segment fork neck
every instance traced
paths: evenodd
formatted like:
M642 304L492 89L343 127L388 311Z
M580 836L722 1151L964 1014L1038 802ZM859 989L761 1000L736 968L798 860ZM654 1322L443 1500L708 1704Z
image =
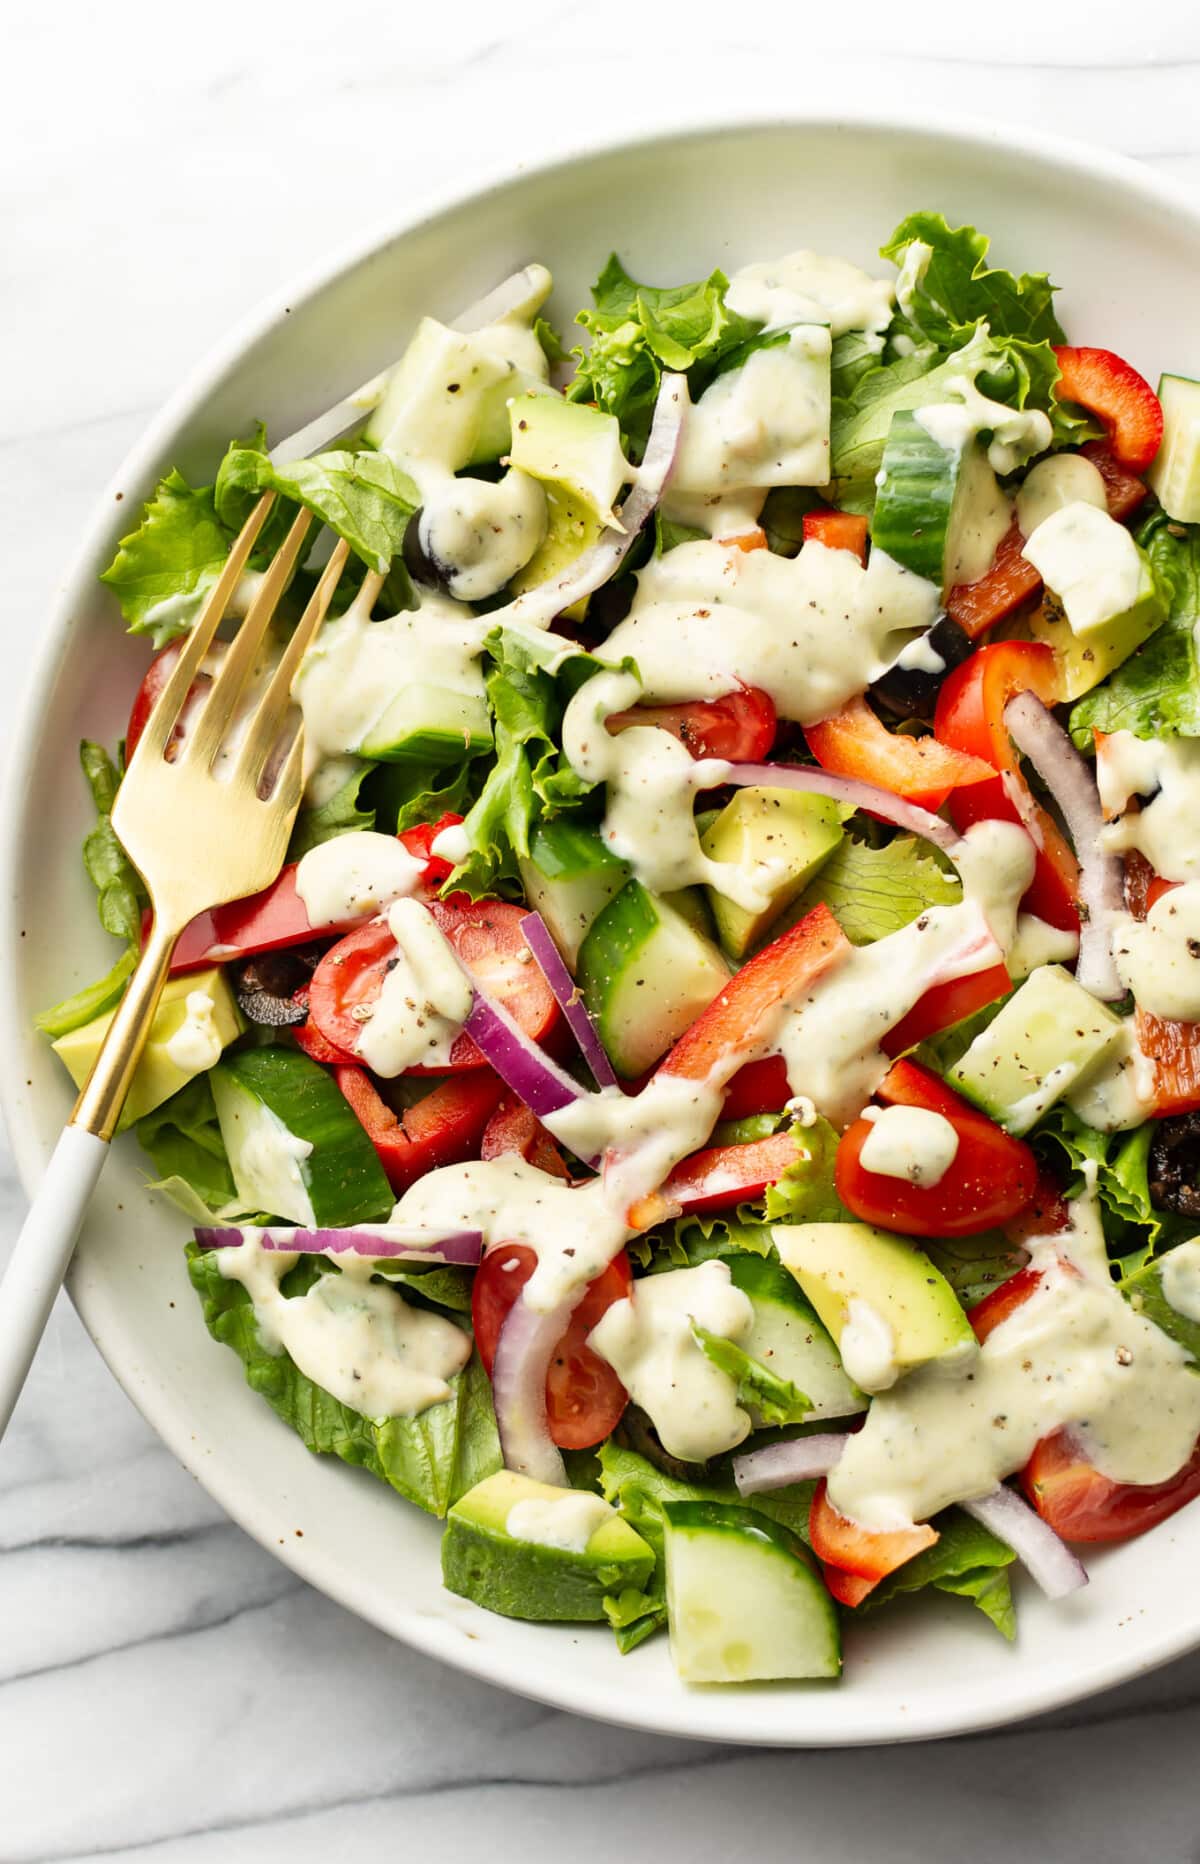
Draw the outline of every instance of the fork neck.
M79 1096L69 1122L108 1142L112 1138L125 1103L166 982L179 930L163 926L156 916L140 958L103 1041L88 1079Z

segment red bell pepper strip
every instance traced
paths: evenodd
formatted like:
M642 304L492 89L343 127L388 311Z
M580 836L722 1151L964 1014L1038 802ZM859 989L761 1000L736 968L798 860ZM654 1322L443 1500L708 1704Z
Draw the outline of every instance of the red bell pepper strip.
M1149 490L1144 482L1118 462L1107 439L1088 441L1079 451L1099 470L1104 483L1109 515L1120 522L1126 519L1144 502Z
M994 770L982 758L957 750L933 737L915 738L889 731L865 699L860 694L831 717L804 729L809 749L822 767L833 774L864 780L936 813L954 788L990 780Z
M933 986L926 991L910 1011L881 1038L880 1046L889 1058L898 1057L929 1037L949 1028L1008 993L1013 984L1004 964L998 964L980 971Z
M781 1055L772 1055L743 1065L733 1077L726 1089L722 1117L725 1121L735 1121L761 1114L780 1112L792 1096L785 1061Z
M632 1228L643 1229L676 1214L702 1215L732 1208L740 1203L761 1197L797 1159L797 1147L791 1135L785 1131L748 1143L707 1148L680 1162L657 1191L631 1205L627 1218Z
M537 1168L565 1181L569 1175L561 1150L552 1136L532 1112L516 1095L506 1092L489 1121L482 1136L480 1158L488 1160L515 1153Z
M1005 641L987 644L948 676L940 691L935 717L935 734L943 742L987 761L999 774L992 781L973 784L951 794L950 813L960 830L979 820L1024 820L1006 785L1019 786L1025 797L1024 810L1035 824L1040 841L1033 880L1022 902L1024 908L1060 929L1078 929L1078 863L1066 839L1050 816L1030 797L1003 715L1006 705L1018 692L1031 691L1048 706L1057 702L1057 678L1053 650L1042 643Z
M810 1540L814 1554L831 1568L870 1583L862 1588L847 1588L848 1592L857 1596L843 1597L842 1602L857 1603L881 1580L937 1541L940 1535L931 1525L922 1524L885 1533L869 1531L840 1513L828 1499L826 1481L822 1480L817 1483L810 1506L809 1524Z
M1133 473L1140 473L1153 462L1162 440L1163 409L1150 385L1127 361L1112 352L1097 348L1062 346L1053 350L1061 374L1054 391L1057 400L1075 403L1095 414L1104 424L1115 461Z
M439 1083L432 1092L398 1116L384 1101L366 1071L357 1066L336 1065L333 1072L337 1084L373 1144L391 1186L398 1195L431 1170L478 1156L482 1135L505 1092L502 1081L489 1069L477 1069Z
M804 514L802 520L802 535L804 542L816 541L831 549L844 549L854 554L865 567L867 556L868 518L830 508L820 507Z
M1200 1024L1159 1018L1139 1008L1135 1012L1138 1045L1154 1064L1154 1085L1151 1109L1156 1118L1200 1110ZM1143 920L1152 906L1176 884L1158 876L1138 850L1132 850L1125 856L1125 893L1127 907L1136 919ZM1097 733L1097 749L1101 751L1102 735Z

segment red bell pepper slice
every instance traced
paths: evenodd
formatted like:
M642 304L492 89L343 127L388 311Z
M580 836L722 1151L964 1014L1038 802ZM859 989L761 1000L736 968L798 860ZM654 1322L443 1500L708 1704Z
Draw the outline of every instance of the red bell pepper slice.
M830 508L820 507L804 514L802 520L802 535L804 542L815 541L831 549L845 549L856 556L865 567L867 556L868 518Z
M1139 1008L1135 1012L1138 1045L1154 1064L1153 1115L1160 1117L1200 1110L1200 1024L1159 1018ZM1132 850L1125 856L1125 893L1127 907L1136 919L1144 919L1151 907L1176 884L1158 876L1138 850ZM1101 752L1102 735L1097 733L1097 749Z
M834 715L805 729L805 738L817 762L830 773L866 781L934 812L940 808L953 789L992 779L993 767L981 758L953 748L934 737L915 738L891 732L860 694Z
M490 1119L482 1136L480 1158L488 1160L515 1153L537 1168L565 1181L569 1175L561 1150L552 1136L532 1112L515 1094L506 1093Z
M631 1205L627 1218L632 1228L643 1229L676 1214L699 1215L730 1209L743 1202L759 1198L797 1161L797 1147L791 1135L785 1131L748 1143L707 1148L680 1162L657 1191Z
M1056 399L1075 403L1095 414L1104 424L1112 453L1118 464L1133 473L1140 473L1153 462L1161 443L1163 428L1162 405L1146 380L1129 363L1115 353L1099 348L1063 346L1054 349L1061 376L1054 390Z
M772 1055L746 1064L734 1075L725 1092L722 1118L728 1122L763 1114L781 1111L792 1096L784 1058L780 1055Z
M1148 493L1148 488L1142 480L1118 462L1107 439L1086 442L1080 451L1099 471L1104 482L1109 515L1119 521L1126 519L1143 503Z
M935 715L935 733L941 741L985 760L1002 776L955 791L950 798L950 813L960 830L979 820L1022 821L1022 813L1008 793L1005 782L1020 785L1041 840L1033 880L1021 904L1058 929L1078 929L1078 864L1070 845L1049 815L1030 797L1003 716L1006 705L1018 692L1031 691L1048 706L1057 702L1057 678L1053 650L1042 643L1003 641L986 645L948 676L941 690Z
M1008 993L1012 986L1012 981L1003 963L930 987L907 1014L882 1037L880 1046L889 1058L898 1057L929 1037L949 1028Z
M694 758L717 758L735 762L758 762L766 758L774 745L778 717L772 699L762 690L745 687L716 699L676 705L638 706L608 716L607 729L614 735L633 726L650 726L668 731L683 743Z
M844 1603L857 1603L881 1580L938 1541L939 1533L928 1523L884 1533L869 1531L839 1512L828 1499L826 1481L822 1480L817 1483L810 1506L809 1524L810 1540L814 1554L831 1568L870 1583L864 1588L848 1588L857 1596L842 1598Z
M372 1142L391 1187L399 1195L429 1171L479 1156L481 1137L505 1090L502 1081L489 1069L477 1069L439 1083L430 1093L398 1116L384 1100L364 1069L351 1065L334 1066L335 1081Z

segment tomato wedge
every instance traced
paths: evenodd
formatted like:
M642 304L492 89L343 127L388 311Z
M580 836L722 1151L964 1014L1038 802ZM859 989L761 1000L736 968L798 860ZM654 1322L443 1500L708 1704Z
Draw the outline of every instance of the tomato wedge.
M186 927L177 944L171 962L172 974L307 942L318 937L344 931L361 922L363 915L337 922L313 926L296 888L297 862L285 866L271 886L243 900L228 903L198 916ZM422 890L432 890L452 872L450 863L430 854L431 841L445 828L460 823L463 817L448 812L436 824L420 825L398 837L409 853L426 862L420 882Z
M615 735L633 726L651 726L666 730L682 742L694 758L721 758L733 762L756 762L766 758L774 744L778 722L775 707L768 694L758 689L745 687L714 700L695 701L677 705L639 706L609 715L606 728Z
M744 965L682 1036L662 1062L657 1072L700 1081L728 1070L731 1077L737 1070L737 1058L756 1046L777 1015L780 1002L796 1000L817 979L851 953L853 947L823 902Z
M1069 1430L1061 1430L1039 1442L1019 1479L1029 1500L1045 1521L1065 1540L1092 1543L1123 1541L1145 1532L1200 1495L1200 1443L1185 1466L1164 1482L1146 1485L1114 1483L1085 1461Z
M734 1075L725 1091L722 1119L730 1121L781 1111L792 1096L784 1058L780 1055L773 1055L746 1064Z
M478 1156L483 1131L504 1093L503 1084L491 1070L477 1070L440 1083L418 1102L398 1116L385 1102L367 1073L356 1065L336 1065L333 1070L335 1081L373 1144L391 1186L398 1195L431 1170Z
M1144 502L1148 489L1144 482L1117 461L1107 440L1094 440L1087 443L1079 450L1096 467L1104 481L1109 515L1120 521L1126 518Z
M315 1060L325 1065L343 1064L356 1065L354 1055L338 1049L325 1038L312 1022L310 1014L305 1022L291 1027L291 1033L302 1050ZM309 1006L309 988L307 984L296 992L293 1000L308 1010Z
M918 1237L957 1237L977 1234L1010 1220L1031 1203L1037 1184L1038 1168L1033 1152L951 1091L938 1076L910 1061L899 1061L892 1068L876 1092L885 1105L928 1109L948 1119L958 1137L957 1154L937 1184L923 1185L869 1170L862 1164L862 1153L873 1126L865 1117L852 1122L839 1142L834 1177L839 1198L858 1219L891 1231Z
M950 1027L1007 994L1012 987L1012 981L1004 964L998 964L980 971L930 987L907 1014L882 1037L880 1045L889 1059L899 1056L930 1036Z
M923 1524L887 1533L870 1532L840 1513L828 1499L826 1482L823 1478L816 1486L810 1507L809 1524L810 1540L814 1554L833 1569L869 1582L865 1589L849 1588L859 1596L842 1599L846 1603L855 1603L886 1576L938 1541L940 1535L930 1524Z
M647 1228L675 1213L699 1215L729 1209L744 1201L759 1198L797 1159L795 1140L784 1131L753 1142L704 1149L681 1162L657 1191L631 1205L628 1214L629 1225L636 1229Z
M1047 813L1033 802L1021 774L1018 757L1002 717L1007 703L1018 693L1029 690L1049 706L1057 702L1057 679L1053 650L1041 643L1006 641L987 644L948 676L940 692L935 717L935 732L940 741L985 760L999 774L991 781L969 785L951 795L950 812L960 830L979 820L997 819L1021 822L1021 813L1004 784L1020 784L1041 839L1033 881L1022 902L1025 908L1059 929L1078 929L1078 863L1066 839Z
M586 1449L604 1440L612 1431L628 1404L627 1394L610 1365L587 1346L587 1337L613 1302L630 1296L634 1280L628 1259L623 1249L588 1287L552 1357L547 1375L546 1395L549 1432L555 1444L564 1449ZM519 1243L501 1243L488 1251L475 1277L472 1300L473 1333L486 1371L491 1375L501 1327L512 1305L537 1266L535 1250Z
M914 738L889 731L862 695L853 699L838 713L804 730L809 748L821 767L834 774L864 780L934 812L956 788L995 779L992 766L979 757L953 748L935 737Z
M1158 1117L1200 1110L1200 1024L1159 1018L1138 1008L1135 1013L1138 1045L1154 1064L1153 1114ZM1127 907L1136 919L1144 919L1151 907L1175 884L1158 876L1139 851L1133 850L1125 856L1125 893ZM1097 733L1097 750L1101 751L1102 735Z
M1061 375L1054 392L1057 399L1078 404L1098 416L1106 428L1109 445L1117 464L1133 473L1140 473L1153 462L1162 440L1163 416L1161 404L1145 378L1120 356L1100 348L1058 346L1053 350Z
M967 1316L978 1340L981 1345L996 1328L1016 1312L1033 1293L1042 1281L1042 1270L1026 1266L994 1289L970 1309Z
M855 554L865 567L867 557L868 521L866 517L822 507L805 513L802 519L803 542L816 541L831 549L843 549Z
M539 968L522 957L527 951L520 929L527 913L508 902L484 901L464 904L432 901L428 909L465 966L489 995L502 1004L530 1039L541 1043L554 1029L559 1019L559 1008ZM376 920L350 933L323 955L310 983L310 1019L325 1040L343 1052L354 1055L363 1020L357 1012L375 1005L397 947L386 922ZM471 1038L461 1033L453 1042L447 1064L417 1067L407 1072L418 1075L453 1073L487 1066Z
M482 1136L480 1157L488 1160L515 1153L537 1168L566 1181L569 1175L561 1150L552 1136L532 1112L516 1095L506 1092L489 1121Z
M185 645L182 638L170 643L156 654L149 666L133 702L126 730L125 745L126 762L131 759L155 703L164 689ZM200 672L190 689L172 734L171 745L177 745L184 738L212 680L213 674L211 668ZM225 643L217 641L209 649L206 660L219 662L225 652Z

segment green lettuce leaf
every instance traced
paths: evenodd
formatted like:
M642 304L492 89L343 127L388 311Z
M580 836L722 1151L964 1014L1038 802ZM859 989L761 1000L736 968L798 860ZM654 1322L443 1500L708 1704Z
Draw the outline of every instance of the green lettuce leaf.
M177 470L163 478L141 515L137 529L121 540L115 558L99 579L115 593L130 632L150 634L156 649L190 629L225 563L233 537L216 513L213 487L193 488Z
M161 1189L200 1223L220 1215L231 1219L239 1209L237 1189L218 1122L208 1074L200 1074L141 1120L134 1127L140 1143L155 1166L158 1181L153 1188Z
M819 1115L810 1126L793 1126L792 1132L797 1148L797 1160L766 1193L765 1208L767 1221L792 1223L849 1220L834 1187L834 1168L838 1143L837 1130Z
M790 1381L782 1378L743 1350L740 1346L693 1321L692 1332L694 1340L714 1366L733 1380L736 1386L738 1404L756 1415L763 1425L780 1426L803 1422L812 1410L811 1401Z
M124 992L125 986L137 963L138 953L132 945L116 962L104 977L56 1005L35 1015L35 1026L52 1041L81 1027L114 1008Z
M870 1612L898 1597L931 1585L941 1591L969 1598L1010 1642L1015 1635L1015 1615L1006 1569L1015 1557L1011 1549L970 1516L957 1509L948 1510L934 1519L940 1540L885 1578L856 1611Z
M213 494L217 517L232 533L240 530L260 493L271 489L290 502L307 507L349 543L351 548L368 567L384 573L401 550L408 521L421 501L416 485L389 455L374 451L332 451L279 467L267 456L265 431L260 427L250 441L230 446L219 469Z
M1070 716L1070 732L1079 749L1091 750L1094 731L1113 732L1124 728L1145 739L1169 735L1200 736L1200 654L1194 632L1200 617L1200 527L1177 525L1158 508L1135 528L1134 534L1170 593L1170 607L1167 619L1152 637L1097 687L1074 704Z
M377 821L374 807L362 807L362 788L377 766L370 762L363 762L356 767L333 795L315 807L304 807L298 812L287 854L288 862L297 861L312 849L345 833L373 829Z
M969 224L951 229L942 214L918 212L901 221L880 253L902 269L913 242L919 241L930 249L908 297L909 308L900 308L890 330L892 336L901 331L915 342L932 342L940 348L957 348L967 340L981 320L987 320L995 337L1016 337L1032 344L1062 344L1067 340L1052 307L1055 288L1046 274L1015 274L986 264L991 241Z
M332 1454L379 1477L415 1504L441 1519L462 1494L502 1465L488 1378L476 1353L452 1383L453 1397L414 1418L368 1419L347 1408L300 1372L286 1353L269 1354L260 1341L249 1295L241 1283L224 1279L212 1255L190 1244L187 1251L190 1277L203 1303L205 1321L214 1338L231 1347L244 1364L248 1384L265 1397L279 1415L315 1454ZM325 1268L318 1258L303 1257L284 1285L289 1295L300 1295Z
M1035 1135L1037 1146L1061 1169L1064 1162L1070 1174L1065 1188L1068 1198L1080 1196L1085 1187L1084 1166L1096 1167L1096 1189L1104 1231L1111 1253L1119 1260L1123 1273L1129 1275L1156 1251L1195 1233L1195 1222L1158 1209L1152 1204L1148 1179L1149 1150L1154 1134L1154 1122L1146 1122L1129 1132L1106 1134L1086 1124L1064 1103L1057 1104L1038 1125Z
M1023 1267L1028 1253L1018 1244L1011 1242L1001 1231L990 1231L979 1235L952 1239L922 1238L921 1247L950 1284L964 1308L970 1308Z
M903 834L879 848L847 835L788 914L795 923L820 902L827 905L852 943L865 945L901 929L930 907L958 903L961 899L961 886L917 837Z

